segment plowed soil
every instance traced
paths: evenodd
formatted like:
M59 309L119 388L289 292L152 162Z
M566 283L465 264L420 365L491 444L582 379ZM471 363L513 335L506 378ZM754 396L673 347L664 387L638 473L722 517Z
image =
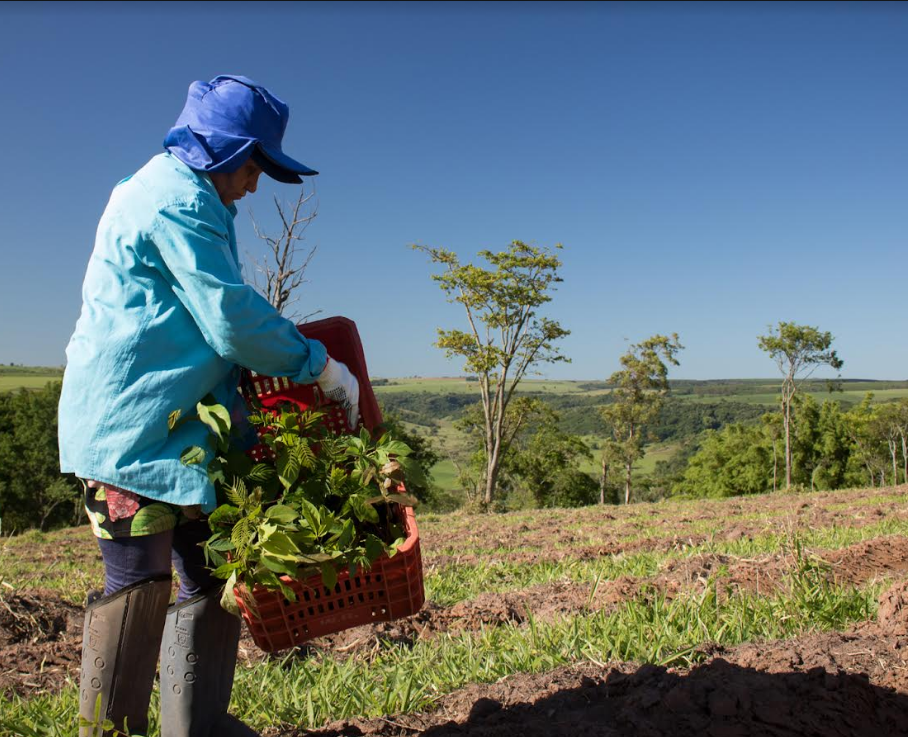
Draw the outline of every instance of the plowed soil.
M851 586L884 579L894 582L881 594L877 618L842 632L811 634L792 640L754 643L704 652L704 663L687 670L632 663L584 663L541 674L516 674L493 684L475 684L442 697L431 711L341 722L313 731L271 731L267 737L366 735L447 735L506 736L600 735L737 737L744 735L908 735L908 537L884 535L838 550L807 550L808 559L827 579ZM891 519L908 519L908 505L899 499L870 504L880 489L810 496L769 496L709 504L691 504L668 515L662 505L644 505L615 512L605 508L586 515L578 525L570 512L541 513L535 525L506 516L457 520L420 536L427 572L479 562L535 563L543 560L588 559L641 550L681 550L704 541L734 540L798 528L860 527ZM391 642L405 646L449 632L474 631L503 624L523 626L530 617L540 622L613 608L647 591L659 591L668 598L714 585L721 595L738 589L766 595L784 589L797 562L789 552L744 558L713 553L670 559L651 577L602 580L594 586L563 581L497 593L485 593L447 607L428 600L421 612L408 619L356 628L310 642L296 653L301 658L315 651L336 657L370 657ZM44 589L0 587L0 693L29 696L58 690L78 678L83 610ZM267 658L247 636L241 641L240 658L252 662ZM42 560L51 554L46 549L31 551ZM908 488L887 489L895 497Z

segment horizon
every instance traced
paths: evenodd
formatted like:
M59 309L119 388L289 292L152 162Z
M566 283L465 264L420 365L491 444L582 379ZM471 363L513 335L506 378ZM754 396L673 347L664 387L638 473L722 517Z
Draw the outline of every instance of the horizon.
M673 378L669 377L668 382L773 382L781 380L781 376L764 377L755 376L749 377ZM429 381L434 380L443 381L464 380L468 379L468 374L450 375L386 375L370 374L369 380L395 380L404 379ZM896 379L892 378L874 379L859 377L843 377L827 378L810 376L798 381L811 382L846 382L853 383L857 382L876 383L908 383L908 379ZM584 378L524 377L520 382L536 382L599 383L608 384L607 380L602 378ZM0 370L6 370L20 368L26 370L56 370L61 372L65 371L65 365L54 366L28 365L4 362L0 362Z

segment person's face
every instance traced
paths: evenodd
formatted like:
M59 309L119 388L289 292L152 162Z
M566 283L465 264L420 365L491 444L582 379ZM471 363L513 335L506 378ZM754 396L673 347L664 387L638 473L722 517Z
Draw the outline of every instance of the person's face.
M211 172L210 176L223 204L228 206L245 196L247 192L254 193L257 188L258 179L262 171L255 162L250 159L235 172L227 173Z

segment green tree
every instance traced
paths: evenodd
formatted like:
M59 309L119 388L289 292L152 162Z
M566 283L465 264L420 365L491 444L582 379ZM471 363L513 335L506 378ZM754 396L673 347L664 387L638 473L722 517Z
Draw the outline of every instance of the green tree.
M785 442L786 480L786 488L791 488L792 478L791 418L792 401L802 381L809 377L815 369L822 365L828 365L838 371L844 363L831 348L833 338L830 332L821 332L815 327L803 326L788 322L779 322L777 329L770 326L768 335L758 336L758 346L775 361L784 378L781 387L781 404Z
M821 406L817 420L816 439L816 456L817 460L811 475L811 488L826 490L844 488L852 484L856 485L860 483L860 479L852 477L849 473L854 446L849 433L847 416L838 402L826 400Z
M612 438L606 440L601 444L600 457L599 504L613 503L618 504L620 491L617 485L613 484L610 480L612 468L621 463L623 458L622 445Z
M586 505L595 502L598 487L593 478L575 468L582 459L592 459L591 451L581 438L559 429L559 414L540 401L536 415L523 432L516 437L504 461L502 473L507 477L508 486L528 497L533 498L537 507L573 507Z
M422 251L443 268L443 272L432 277L453 302L460 303L466 311L468 330L439 330L436 346L445 350L448 356L464 358L463 372L477 377L481 397L485 467L481 479L482 504L489 509L493 503L501 463L510 443L506 425L507 411L519 382L539 364L566 360L554 343L569 334L558 322L539 316L538 309L551 300L550 292L561 279L557 274L562 261L551 250L513 241L506 251L494 253L485 249L478 254L490 264L490 268L460 263L456 254L445 249L414 245L414 249Z
M708 431L699 451L692 456L680 482L672 487L672 494L698 498L703 497L715 498L767 492L771 487L772 457L771 442L764 427L732 424L719 431Z
M656 335L638 344L633 344L620 360L622 369L612 374L608 381L613 388L611 395L612 402L604 406L601 411L618 447L618 453L625 470L625 504L630 503L632 467L635 461L643 457L646 426L655 420L669 391L667 363L675 366L680 365L675 356L683 347L679 342L678 336L675 332L671 337Z
M862 467L868 474L870 486L874 486L879 479L879 485L883 486L889 459L883 429L878 410L873 404L873 393L868 392L860 404L851 409L847 414L849 433L854 446L852 470Z
M60 474L57 435L57 410L61 387L60 382L52 382L41 389L32 391L24 390L0 394L0 515L3 531L20 531L35 527L46 529L75 524L81 514L81 497L77 489L77 482Z
M892 473L892 484L899 484L899 465L903 469L903 479L908 483L908 455L906 455L906 435L908 435L908 399L897 402L888 402L875 407L876 414L874 428L877 435L885 441L891 461ZM901 450L902 464L899 463L899 450Z

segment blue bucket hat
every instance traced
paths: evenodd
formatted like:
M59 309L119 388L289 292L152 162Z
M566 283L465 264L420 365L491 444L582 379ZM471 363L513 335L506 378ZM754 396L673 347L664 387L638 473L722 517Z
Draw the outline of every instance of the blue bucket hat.
M191 168L204 171L229 173L238 170L250 157L272 178L285 183L301 183L300 175L309 176L319 173L284 154L281 144L289 117L289 107L264 87L243 76L221 75L208 82L196 81L191 84L184 109L164 140L164 147Z

